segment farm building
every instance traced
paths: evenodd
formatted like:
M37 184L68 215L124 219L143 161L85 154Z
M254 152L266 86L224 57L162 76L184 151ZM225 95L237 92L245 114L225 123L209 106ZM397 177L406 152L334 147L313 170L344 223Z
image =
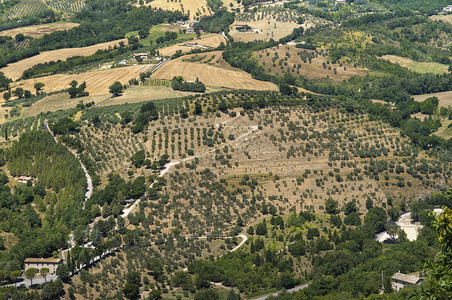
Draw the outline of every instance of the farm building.
M198 43L196 42L188 42L187 41L186 46L191 47L198 47Z
M25 176L21 176L18 178L18 182L21 183L28 183L28 181L32 181L35 180L31 177Z
M336 4L346 4L346 0L336 0L335 3Z
M442 11L447 12L452 12L452 5L448 5L442 9L444 10Z
M49 270L49 275L55 275L57 267L61 264L63 264L63 260L58 258L59 259L49 258L29 258L25 259L25 271L31 268L36 268L38 273L39 273L40 269L44 268L48 268Z
M250 30L251 28L250 26L246 24L239 23L235 25L236 30L241 32Z
M176 24L179 25L185 25L185 22L183 21L177 21Z
M139 56L141 59L142 60L147 60L149 55L146 53L137 53L133 54L133 56L136 60Z
M404 274L399 272L396 272L392 277L392 286L393 290L398 291L406 286L411 285L418 285L423 281L421 278L411 275Z

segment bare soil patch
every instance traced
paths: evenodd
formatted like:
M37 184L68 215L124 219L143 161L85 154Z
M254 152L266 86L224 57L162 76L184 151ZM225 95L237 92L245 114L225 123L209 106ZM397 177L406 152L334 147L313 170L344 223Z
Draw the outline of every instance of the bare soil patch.
M202 39L195 40L190 42L193 43L197 43L202 46L215 48L219 46L221 42L225 43L225 40L223 36L219 34L213 34L200 38ZM160 49L159 50L160 55L167 56L171 56L176 53L177 50L181 50L183 54L189 52L193 49L197 49L186 45L186 43L181 43L183 44L179 44Z
M434 93L430 94L416 95L413 96L414 100L417 101L421 102L430 97L437 97L439 100L439 106L447 107L452 105L452 91L448 91L446 92Z
M71 29L75 27L79 26L79 24L70 22L58 22L54 23L21 27L3 31L0 32L0 36L9 36L14 37L18 34L23 34L23 35L35 38L39 38L46 34L49 34L53 32L67 30Z

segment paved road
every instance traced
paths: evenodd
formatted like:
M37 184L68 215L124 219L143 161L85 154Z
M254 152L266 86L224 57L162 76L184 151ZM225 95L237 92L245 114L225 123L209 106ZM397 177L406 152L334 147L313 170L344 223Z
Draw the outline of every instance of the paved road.
M309 286L310 284L311 283L306 283L308 284L301 285L291 289L288 289L287 292L290 293L299 291ZM277 296L277 295L282 292L278 292L271 294L263 296L262 296L258 298L252 299L255 300L264 300L270 297L271 296Z

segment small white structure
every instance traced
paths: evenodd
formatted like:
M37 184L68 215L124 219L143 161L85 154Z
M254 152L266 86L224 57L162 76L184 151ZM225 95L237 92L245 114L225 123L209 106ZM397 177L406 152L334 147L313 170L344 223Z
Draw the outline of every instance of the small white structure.
M442 11L447 12L452 12L452 5L448 5L442 9L444 10Z
M18 182L22 183L26 183L25 184L29 182L27 181L31 181L35 180L31 177L25 176L21 176L18 178Z
M149 55L147 54L149 53L136 53L134 54L133 55L133 56L136 60L139 56L141 59L142 60L147 60Z
M335 3L336 4L346 4L346 0L336 0Z
M48 268L49 270L49 275L55 275L57 267L61 264L63 264L63 260L58 258L59 259L49 258L29 258L25 259L25 271L31 268L33 268L37 269L38 274L41 268Z
M187 41L186 46L191 47L198 47L198 43L196 42L188 42Z
M392 277L392 287L394 291L398 291L406 286L411 285L418 285L424 280L416 276L404 274L399 272L396 272Z

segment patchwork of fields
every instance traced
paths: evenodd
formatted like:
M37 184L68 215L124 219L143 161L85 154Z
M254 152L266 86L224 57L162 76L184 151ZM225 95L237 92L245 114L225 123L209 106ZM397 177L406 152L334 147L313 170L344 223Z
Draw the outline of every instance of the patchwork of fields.
M125 39L104 43L98 44L92 46L80 48L68 48L50 51L47 51L35 56L10 64L6 67L0 69L0 72L3 72L6 76L15 80L19 79L22 75L24 71L32 67L37 64L47 62L60 60L64 60L70 57L75 56L88 56L93 54L97 51L101 49L106 49L113 46L118 45L121 41L126 43L128 41Z

